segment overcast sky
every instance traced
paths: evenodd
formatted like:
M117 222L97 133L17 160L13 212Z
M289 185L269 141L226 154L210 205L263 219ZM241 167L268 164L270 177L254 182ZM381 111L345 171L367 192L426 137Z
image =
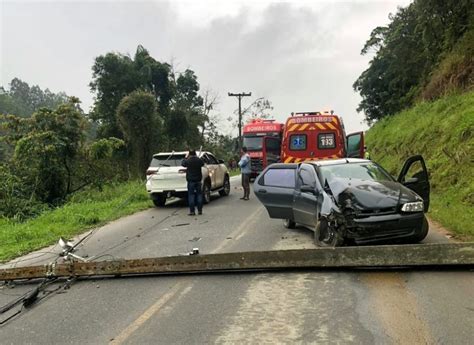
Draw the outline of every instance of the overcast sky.
M218 110L222 115L223 132L230 133L233 129L225 120L237 107L237 100L227 96L227 92L252 92L252 97L244 99L244 106L259 97L265 97L274 104L274 118L284 121L292 111L309 111L333 109L344 118L347 132L365 129L362 115L355 112L360 98L352 89L352 84L367 66L371 56L360 56L360 51L373 28L389 23L388 15L395 12L398 6L407 6L410 1L294 1L290 2L272 1L96 1L0 1L0 84L6 86L15 77L55 92L61 91L80 97L86 112L94 101L88 85L92 76L91 68L95 57L111 51L133 54L140 43L159 61L173 63L179 72L189 68L195 71L202 89L211 89L220 95Z

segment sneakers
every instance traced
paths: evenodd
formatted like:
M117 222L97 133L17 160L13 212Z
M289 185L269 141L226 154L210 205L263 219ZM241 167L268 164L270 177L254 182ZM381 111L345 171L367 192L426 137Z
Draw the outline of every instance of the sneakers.
M192 212L188 213L188 216L195 216L196 215L195 212Z

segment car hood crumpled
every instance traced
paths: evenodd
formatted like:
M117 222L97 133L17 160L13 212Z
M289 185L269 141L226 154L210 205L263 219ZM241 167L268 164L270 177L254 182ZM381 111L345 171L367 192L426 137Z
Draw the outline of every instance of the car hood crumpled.
M375 181L346 178L333 178L328 184L335 199L340 207L349 199L353 207L364 210L391 208L409 202L421 200L419 196L411 190L399 183L394 181Z

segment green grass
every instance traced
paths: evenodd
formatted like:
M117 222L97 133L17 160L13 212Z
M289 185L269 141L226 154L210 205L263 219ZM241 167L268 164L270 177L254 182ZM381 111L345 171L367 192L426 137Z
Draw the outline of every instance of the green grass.
M232 178L232 176L236 176L241 174L240 171L240 169L236 169L234 170L229 170L229 174Z
M68 203L61 207L46 212L35 218L22 223L0 218L0 261L5 261L55 243L60 236L68 238L81 233L88 229L97 227L117 218L148 208L153 205L148 196L143 182L138 181L106 186L102 191L90 190L78 193L72 197Z
M430 176L431 188L431 202L429 216L451 231L460 239L474 240L474 162L473 158L474 146L474 91L462 94L450 95L436 101L420 103L412 108L378 122L368 131L366 139L371 157L396 176L406 158L415 154L421 154L425 159Z

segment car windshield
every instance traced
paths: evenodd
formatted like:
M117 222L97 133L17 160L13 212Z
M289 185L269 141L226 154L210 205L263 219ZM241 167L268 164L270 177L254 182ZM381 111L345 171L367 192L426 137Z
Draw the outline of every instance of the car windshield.
M321 181L324 184L326 180L329 182L335 178L347 178L363 180L378 181L395 181L392 177L378 165L372 162L364 162L362 163L356 163L342 164L322 166L319 168Z
M251 150L255 151L262 150L262 146L263 138L262 136L245 136L243 139L243 146L247 147L248 150L253 151Z
M150 164L150 167L158 167L162 166L171 167L181 166L181 163L185 156L184 154L175 154L171 155L158 155L154 156Z

